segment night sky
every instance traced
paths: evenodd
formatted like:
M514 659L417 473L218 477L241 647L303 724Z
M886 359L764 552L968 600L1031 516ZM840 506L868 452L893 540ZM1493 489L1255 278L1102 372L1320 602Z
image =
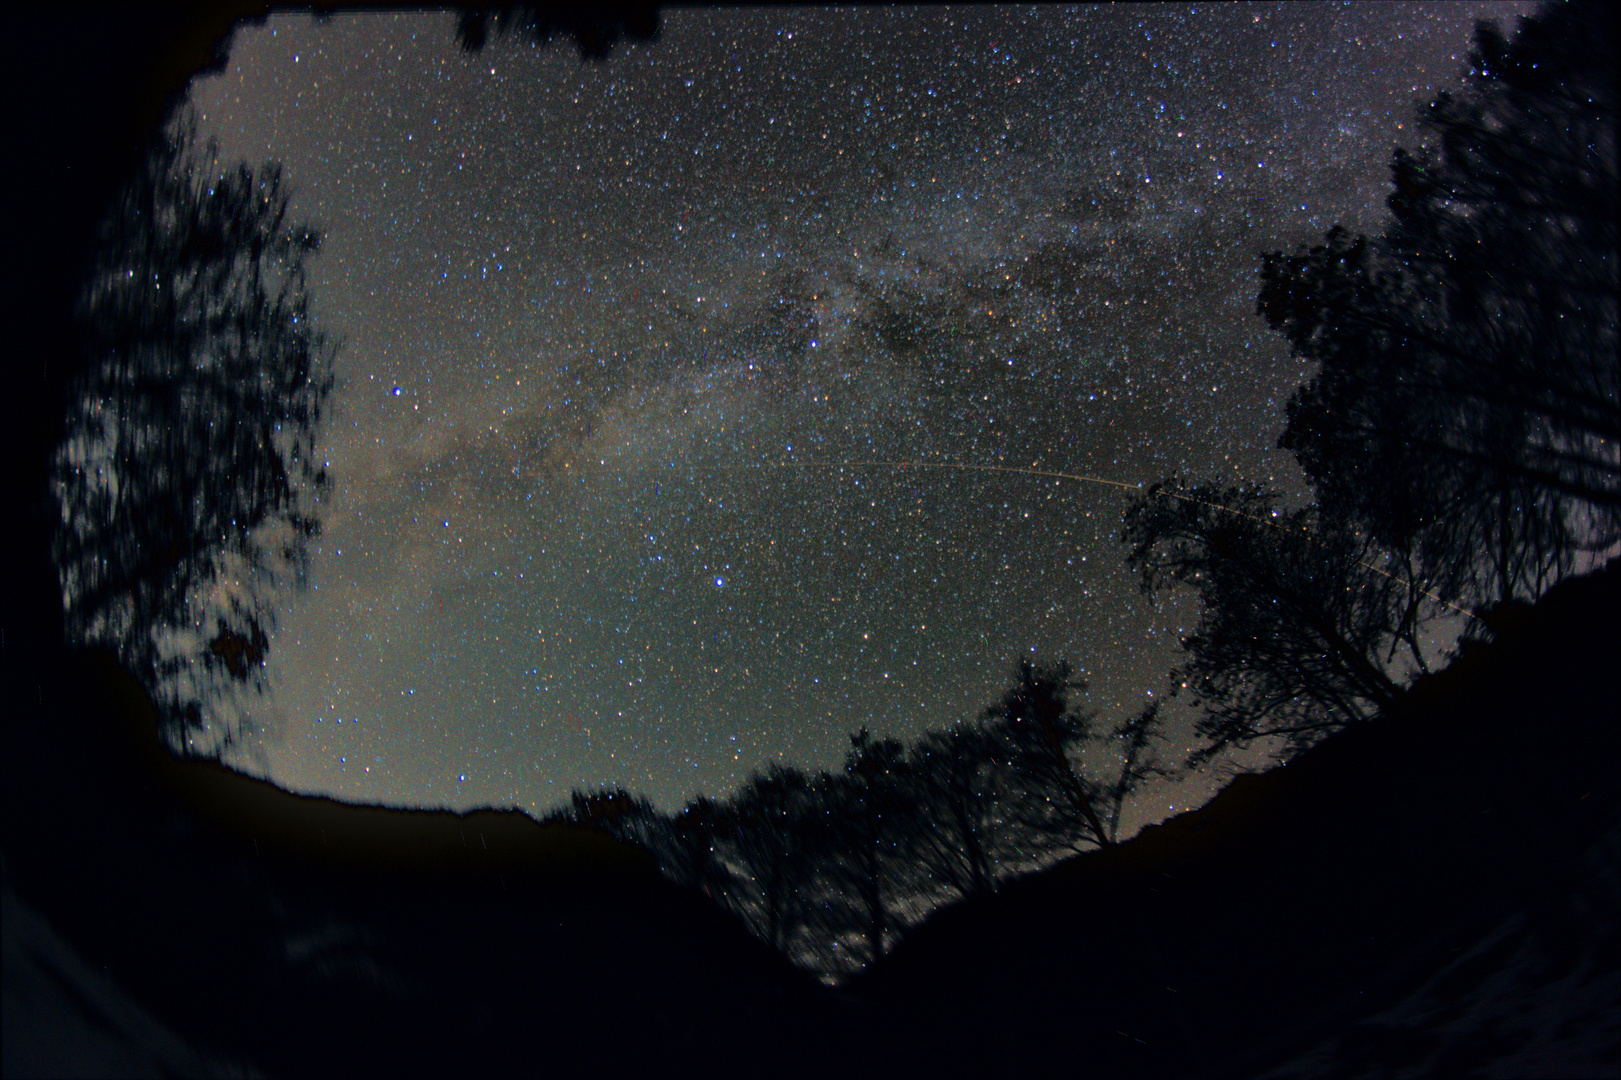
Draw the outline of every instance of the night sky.
M1125 570L1117 532L1128 490L1166 474L1267 481L1302 499L1300 472L1274 445L1288 397L1307 372L1253 313L1260 253L1317 239L1331 225L1378 226L1392 146L1413 141L1413 103L1460 79L1476 17L1505 20L1530 5L1462 3L847 11L665 11L660 39L588 66L566 41L541 50L515 38L463 54L449 14L281 16L238 32L226 73L197 83L192 99L226 155L284 161L298 212L327 232L310 284L325 325L343 343L326 445L334 482L308 593L285 604L272 667L270 775L291 788L403 805L552 807L576 787L623 785L672 810L698 791L720 796L769 760L836 769L856 728L905 738L973 716L1001 693L1016 657L1067 658L1092 681L1085 702L1107 727L1171 688L1167 675L1198 612L1185 600L1151 608ZM1203 800L1208 778L1149 793L1129 827ZM1177 704L1168 757L1191 747L1191 713Z

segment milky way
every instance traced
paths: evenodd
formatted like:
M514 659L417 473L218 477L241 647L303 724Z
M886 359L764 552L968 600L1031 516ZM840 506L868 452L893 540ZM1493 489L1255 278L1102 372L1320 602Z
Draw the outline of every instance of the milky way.
M1017 656L1066 657L1092 680L1087 702L1105 726L1170 688L1178 637L1198 616L1186 599L1150 608L1124 570L1116 533L1129 488L1168 474L1267 481L1302 499L1298 470L1274 445L1288 396L1306 373L1253 315L1260 252L1313 240L1335 222L1370 230L1379 220L1391 146L1410 141L1414 104L1460 78L1474 18L1528 11L1526 5L1200 6L1181 8L665 12L660 39L585 65L567 44L538 49L514 39L463 54L448 15L279 16L238 33L227 72L197 85L193 101L228 155L284 160L298 211L328 235L311 283L327 327L344 343L327 450L335 483L308 595L287 603L276 648L271 775L294 788L411 805L511 804L542 812L577 787L622 784L671 809L698 791L721 795L768 760L836 768L855 728L904 737L970 717L998 695ZM1136 818L1153 820L1209 791L1200 781L1153 793ZM1172 753L1189 746L1190 714L1173 709Z

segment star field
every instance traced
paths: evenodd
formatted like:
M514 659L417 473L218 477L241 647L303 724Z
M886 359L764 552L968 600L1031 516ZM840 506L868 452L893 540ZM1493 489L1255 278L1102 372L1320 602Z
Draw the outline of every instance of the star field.
M1303 495L1293 460L1273 448L1288 396L1306 374L1252 314L1260 253L1315 239L1335 222L1366 231L1380 220L1390 147L1407 139L1414 103L1459 78L1474 20L1529 10L1507 4L1217 5L1020 9L665 11L660 39L587 66L565 44L539 50L515 39L463 54L448 15L277 16L238 33L227 72L197 85L193 103L228 155L284 160L298 211L327 232L311 285L326 326L344 343L326 447L335 484L307 595L288 602L275 648L270 774L290 787L395 804L550 808L575 787L621 784L671 810L697 791L722 795L767 760L836 768L856 727L905 738L970 717L999 694L1017 656L1066 657L1092 681L1087 701L1110 726L1167 683L1196 610L1184 602L1148 607L1124 569L1116 537L1127 490L1167 474L1266 480ZM1209 790L1197 782L1151 794L1136 816L1151 821Z

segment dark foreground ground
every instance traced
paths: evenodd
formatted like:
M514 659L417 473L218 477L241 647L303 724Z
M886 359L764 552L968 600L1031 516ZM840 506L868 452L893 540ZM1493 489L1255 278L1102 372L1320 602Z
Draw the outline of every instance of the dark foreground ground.
M1616 754L1621 740L1621 564L1607 571L1560 586L1534 608L1498 618L1496 643L1473 646L1445 671L1423 681L1391 715L1343 733L1269 774L1239 777L1205 807L1146 830L1114 851L1083 856L1010 886L992 903L943 911L851 989L865 1001L892 1011L893 1024L965 1074L1016 1075L1038 1068L1107 1076L1621 1076L1621 803Z
M156 751L144 698L106 656L78 657L76 685L59 696L79 740L35 739L33 778L6 790L6 1073L24 1076L82 1060L90 1041L111 1044L81 1075L101 1075L103 1063L144 1062L163 1074L244 1070L276 1076L462 1076L593 1072L667 1074L672 1064L708 1075L751 1075L793 1046L784 1073L816 1076L834 1067L825 1033L850 1030L854 1014L747 934L733 918L659 877L648 854L588 829L541 825L517 812L448 813L359 807L294 795L210 764L177 764Z
M105 655L79 655L55 695L61 727L32 739L24 768L11 756L5 793L5 1075L453 1075L1022 1076L1036 1073L1111 1077L1614 1076L1621 1067L1621 807L1616 772L1621 567L1559 587L1535 608L1499 620L1498 636L1419 685L1394 714L1344 733L1274 772L1239 778L1203 809L1182 815L1109 852L1084 855L1007 886L996 899L940 911L877 968L836 993L793 970L704 900L663 882L644 853L587 830L541 826L517 813L455 814L357 807L294 795L209 765L178 765L156 752L142 694Z

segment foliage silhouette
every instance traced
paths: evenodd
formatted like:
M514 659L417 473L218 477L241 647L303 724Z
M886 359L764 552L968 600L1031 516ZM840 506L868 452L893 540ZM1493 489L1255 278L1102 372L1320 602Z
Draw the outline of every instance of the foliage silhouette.
M954 900L990 896L1004 880L1090 846L1105 847L1115 840L1123 805L1151 779L1174 779L1150 746L1158 736L1158 703L1151 703L1112 732L1122 756L1121 772L1111 784L1089 779L1077 770L1071 755L1090 737L1092 715L1069 707L1066 695L1084 686L1066 662L1036 663L1026 659L1015 666L1011 688L974 720L927 732L911 745L853 732L842 772L811 774L773 762L724 801L698 797L674 815L661 814L647 799L616 789L576 793L546 821L591 826L649 850L664 875L736 915L754 935L791 961L833 983L870 967L931 910Z
M909 776L904 746L895 739L876 739L864 728L851 736L851 747L841 776L830 778L826 837L828 842L822 871L831 893L823 930L836 940L853 933L855 948L845 952L853 964L866 965L882 957L905 918L899 909L905 902L906 881L900 846L912 802L907 787Z
M1418 119L1429 144L1423 151L1394 153L1390 221L1378 238L1353 237L1337 226L1319 246L1265 256L1257 310L1320 370L1293 398L1280 445L1294 453L1314 483L1323 510L1361 522L1390 547L1413 551L1444 596L1478 606L1539 595L1549 584L1621 538L1621 370L1617 361L1617 83L1612 7L1587 2L1545 7L1508 43L1489 23L1478 24L1468 83L1458 94L1440 93Z
M1425 665L1419 634L1426 605L1411 568L1388 558L1367 536L1311 507L1286 514L1276 509L1276 495L1259 487L1188 486L1174 477L1154 485L1127 508L1122 536L1129 547L1127 561L1149 596L1176 583L1197 589L1203 607L1200 625L1182 641L1189 657L1179 672L1208 709L1195 728L1207 743L1190 756L1190 765L1206 762L1229 747L1280 737L1287 751L1296 751L1344 724L1367 718L1396 699L1401 688L1387 669L1403 646L1418 669Z
M279 166L220 165L214 145L198 145L195 117L185 112L163 132L104 222L100 244L80 299L78 325L85 362L54 465L52 488L60 515L54 546L69 639L115 647L124 663L150 685L164 713L165 736L179 750L221 752L235 745L253 748L251 720L221 721L242 691L262 690L277 589L303 583L310 541L320 530L315 508L328 479L314 447L332 377L333 346L313 323L304 267L320 245L317 232L289 220L289 194Z
M811 915L810 902L814 880L811 831L817 801L812 779L795 769L773 762L764 773L751 776L734 798L724 805L718 819L718 840L733 871L730 906L741 915L759 938L784 955L789 955L800 932Z
M1110 842L1117 842L1120 820L1125 801L1153 779L1175 779L1175 772L1161 762L1152 746L1152 740L1162 740L1159 712L1161 701L1151 698L1137 714L1122 721L1111 734L1112 739L1122 747L1122 767L1118 778L1103 793L1108 810L1107 833Z
M984 719L991 722L993 735L1004 745L1009 778L1008 808L1015 823L1037 841L1052 841L1078 850L1083 842L1105 847L1113 841L1094 807L1101 792L1097 785L1080 777L1071 760L1072 752L1091 738L1092 714L1069 709L1067 696L1071 691L1085 691L1086 681L1075 677L1066 661L1043 666L1022 658L1016 666L1014 684L997 703L985 709Z
M663 846L666 824L648 799L617 788L592 792L572 792L568 810L553 813L547 820L564 822L595 827L617 838L635 843L654 852Z
M671 819L667 842L662 850L656 849L661 858L660 865L673 880L716 900L725 895L731 874L717 854L715 842L720 809L714 800L699 795Z
M1007 822L1001 812L1001 798L1007 787L1001 743L980 723L960 723L948 729L928 732L910 749L908 767L916 810L903 848L924 888L962 898L990 895L999 881L1002 856L1012 852Z
M555 37L566 36L572 38L582 59L599 62L607 60L614 46L623 40L649 42L657 39L660 27L658 5L653 3L623 2L585 8L578 5L550 4L495 4L479 7L464 7L458 15L457 35L462 48L470 53L482 50L491 36L522 35L538 46L544 46Z

